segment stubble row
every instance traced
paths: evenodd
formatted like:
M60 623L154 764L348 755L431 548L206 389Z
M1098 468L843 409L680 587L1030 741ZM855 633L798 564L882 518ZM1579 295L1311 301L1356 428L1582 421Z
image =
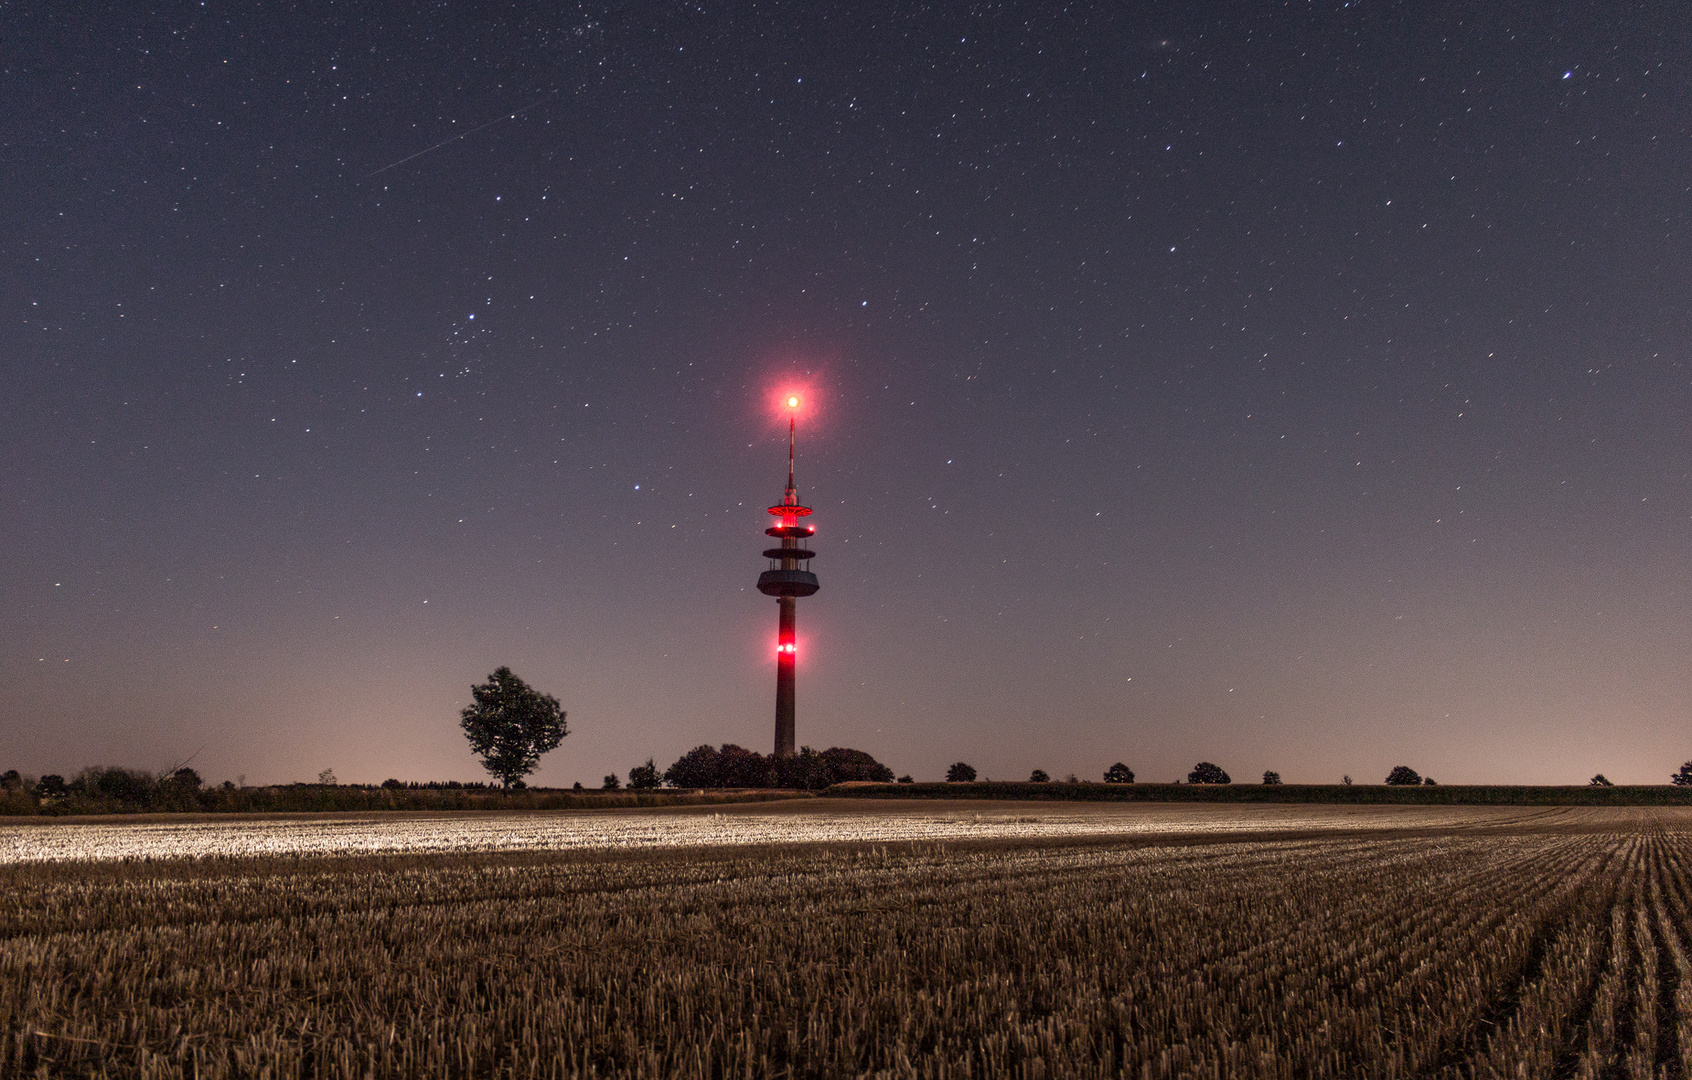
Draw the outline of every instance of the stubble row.
M258 1077L451 1076L750 1076L1517 1077L1692 1077L1691 832L1667 812L1616 820L1616 827L1148 845L840 845L608 855L509 855L5 868L0 884L15 901L0 917L0 1071L29 1075Z

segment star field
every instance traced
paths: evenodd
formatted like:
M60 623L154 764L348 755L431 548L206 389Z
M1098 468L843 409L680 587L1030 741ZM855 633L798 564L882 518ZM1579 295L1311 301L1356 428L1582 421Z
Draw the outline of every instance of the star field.
M772 723L774 606L755 592L765 506L780 497L785 433L767 403L780 388L804 388L797 484L816 515L820 594L800 604L799 742L858 747L923 778L962 758L990 777L1098 772L1120 759L1151 781L1215 760L1238 778L1374 781L1400 762L1449 782L1661 782L1687 755L1692 635L1692 416L1690 14L1669 4L1425 6L1344 1L1161 9L1106 5L578 4L543 13L494 5L10 7L0 73L0 315L7 330L0 396L0 739L26 773L199 758L207 777L478 778L454 721L471 685L501 663L563 700L573 732L535 780L585 781L709 741L767 749Z

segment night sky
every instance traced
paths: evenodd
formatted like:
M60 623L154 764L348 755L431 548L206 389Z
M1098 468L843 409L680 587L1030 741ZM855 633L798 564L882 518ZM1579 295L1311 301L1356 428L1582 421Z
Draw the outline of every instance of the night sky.
M1274 768L1289 782L1379 781L1400 762L1446 782L1661 783L1692 751L1692 15L1685 4L1284 4L722 4L518 5L0 4L0 744L3 767L68 774L93 763L159 769L189 756L210 781L486 779L456 724L470 687L502 663L564 703L572 732L532 779L562 785L722 741L771 748L776 604L754 589L786 462L778 393L801 392L797 485L814 514L820 594L799 603L799 743L858 747L924 780L961 758L991 778L1100 774L1121 759L1144 780L1172 780L1207 759L1248 783Z

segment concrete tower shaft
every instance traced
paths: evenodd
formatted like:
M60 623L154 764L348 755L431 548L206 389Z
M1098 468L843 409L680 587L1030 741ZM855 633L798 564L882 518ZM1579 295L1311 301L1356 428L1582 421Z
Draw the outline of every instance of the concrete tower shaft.
M814 534L814 526L800 524L800 519L812 515L812 509L800 504L794 478L795 421L790 417L789 478L782 503L768 508L768 513L780 520L765 530L767 535L780 540L780 546L766 549L763 553L773 564L759 576L758 587L761 592L778 600L777 689L774 752L776 756L791 756L795 751L796 673L797 646L796 625L796 599L816 593L820 587L816 576L807 568L815 553L801 544Z

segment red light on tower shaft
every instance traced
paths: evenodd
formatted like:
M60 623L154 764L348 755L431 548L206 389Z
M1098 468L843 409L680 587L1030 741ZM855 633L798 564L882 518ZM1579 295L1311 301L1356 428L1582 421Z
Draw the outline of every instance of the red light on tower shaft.
M814 526L800 524L800 519L812 515L812 510L800 503L794 477L796 434L796 412L801 402L799 395L790 393L785 397L789 411L789 473L782 503L767 509L780 522L765 529L767 535L780 540L780 546L766 549L762 554L772 561L770 568L761 573L758 582L759 591L778 600L777 689L774 755L791 756L795 750L796 659L796 599L816 593L820 586L808 566L815 553L800 544L814 535Z

